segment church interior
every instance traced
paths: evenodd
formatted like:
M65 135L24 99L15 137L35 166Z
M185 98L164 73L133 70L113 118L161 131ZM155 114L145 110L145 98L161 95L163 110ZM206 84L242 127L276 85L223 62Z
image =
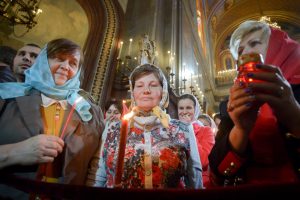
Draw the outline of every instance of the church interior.
M83 47L85 57L84 64L84 79L81 86L91 93L97 103L103 107L107 99L120 98L127 101L129 106L130 100L128 77L133 68L140 64L143 52L151 53L152 62L163 70L169 82L170 100L169 112L171 116L176 117L175 110L177 97L184 93L190 93L196 96L201 106L202 112L211 115L219 111L219 102L227 98L229 88L236 76L236 66L229 50L229 42L231 34L240 23L246 20L264 20L277 25L294 39L300 42L300 1L262 0L190 0L186 1L178 0L147 0L143 1L131 0L106 0L102 1L96 0L85 1L81 0L63 1L40 0L38 6L41 11L35 18L34 26L29 26L25 24L14 24L6 18L1 18L0 44L10 46L17 49L26 43L35 43L43 46L52 39L63 37L72 39Z
M170 100L168 112L172 118L177 118L177 100L180 95L186 93L193 94L197 98L203 112L213 117L219 110L219 103L228 98L229 90L237 76L236 63L229 50L230 37L234 30L245 20L262 20L287 32L292 39L300 42L300 0L168 0L62 0L58 1L48 0L22 0L28 4L34 2L39 11L30 22L19 22L3 12L9 0L0 1L1 14L0 19L0 45L6 45L17 49L28 43L35 43L42 47L49 41L56 38L68 38L79 44L83 50L84 56L83 69L84 77L81 81L81 87L89 92L98 105L103 109L106 102L111 99L120 99L125 100L127 105L130 106L129 76L135 67L144 62L150 62L161 68L167 79L169 87ZM275 188L296 193L298 189L294 186L287 185L283 186L269 187L263 191L257 188L257 194L266 194L266 190L271 193ZM223 189L219 194L225 194L233 198L242 196L243 189L235 195ZM113 195L118 198L122 196L122 192L112 194L108 191L104 191L106 196ZM175 192L171 197L184 198L187 196ZM214 191L201 194L209 199ZM73 189L65 185L64 190L72 193ZM160 192L162 196L168 198L168 193ZM90 189L91 195L100 192ZM192 192L187 197L196 198ZM44 193L51 190L44 187ZM130 193L132 198L136 198L134 193ZM156 198L153 193L148 198ZM221 199L221 195L214 198ZM254 197L253 194L246 198Z

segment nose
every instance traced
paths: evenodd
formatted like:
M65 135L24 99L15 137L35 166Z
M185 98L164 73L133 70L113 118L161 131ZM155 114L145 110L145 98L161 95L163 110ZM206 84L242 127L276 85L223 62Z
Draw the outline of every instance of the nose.
M186 115L187 113L186 109L185 108L181 108L181 115Z
M30 57L31 56L27 53L26 52L22 59L25 61L31 61Z
M62 68L64 70L69 70L69 66L70 68L68 61L67 60L65 61L60 64L60 68Z
M151 92L150 87L149 86L145 86L144 88L144 92L143 90L144 94L150 94Z

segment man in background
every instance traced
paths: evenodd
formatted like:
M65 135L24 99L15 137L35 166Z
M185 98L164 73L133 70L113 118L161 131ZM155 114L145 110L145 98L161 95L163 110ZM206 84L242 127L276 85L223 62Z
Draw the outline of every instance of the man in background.
M17 82L24 82L25 80L25 78L24 71L29 68L34 64L35 60L40 52L41 50L41 49L38 45L34 44L30 43L32 44L27 44L18 50L13 62L13 71L17 80Z
M0 83L7 82L15 82L17 81L13 73L12 69L14 57L16 56L17 51L14 49L8 46L0 46Z

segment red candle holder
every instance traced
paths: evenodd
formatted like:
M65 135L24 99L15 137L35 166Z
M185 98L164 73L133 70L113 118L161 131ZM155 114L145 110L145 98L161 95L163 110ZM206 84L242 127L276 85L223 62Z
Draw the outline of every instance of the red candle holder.
M256 64L263 64L263 58L261 54L253 53L249 53L251 54L246 54L239 56L238 61L238 73L237 78L239 81L247 84L253 82L261 82L260 80L256 80L248 76L249 73L256 73L261 71L263 71L257 68L256 69Z

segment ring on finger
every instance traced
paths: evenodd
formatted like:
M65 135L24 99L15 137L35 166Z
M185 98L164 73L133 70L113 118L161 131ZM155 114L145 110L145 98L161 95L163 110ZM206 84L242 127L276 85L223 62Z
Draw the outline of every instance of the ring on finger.
M278 91L278 96L281 97L283 96L284 92L284 87L282 86L281 85Z

